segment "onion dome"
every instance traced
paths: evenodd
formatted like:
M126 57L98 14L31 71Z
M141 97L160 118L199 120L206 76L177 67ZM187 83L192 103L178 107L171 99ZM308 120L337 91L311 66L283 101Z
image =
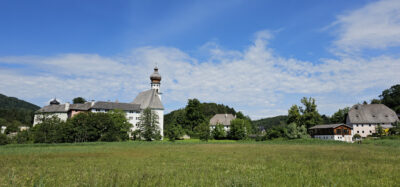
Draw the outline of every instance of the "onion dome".
M60 103L54 98L51 102L50 100L50 105L59 105Z
M160 83L161 79L161 75L158 73L158 69L157 65L154 69L154 71L152 75L151 73L150 79L152 83Z

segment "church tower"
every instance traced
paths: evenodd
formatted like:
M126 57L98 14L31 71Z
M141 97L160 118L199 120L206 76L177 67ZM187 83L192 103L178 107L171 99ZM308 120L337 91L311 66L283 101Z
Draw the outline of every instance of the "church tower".
M157 92L161 100L161 93L160 88L161 76L158 72L158 68L157 65L154 69L154 71L151 75L150 77L151 83L151 89L156 90L156 94Z

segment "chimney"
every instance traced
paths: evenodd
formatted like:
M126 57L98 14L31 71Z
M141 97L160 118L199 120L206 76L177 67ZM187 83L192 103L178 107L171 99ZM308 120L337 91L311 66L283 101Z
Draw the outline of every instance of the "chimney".
M95 103L95 101L93 100L91 100L91 107L93 107Z
M227 114L225 112L225 118L227 118Z
M65 105L65 110L69 110L70 103L68 102L66 102Z

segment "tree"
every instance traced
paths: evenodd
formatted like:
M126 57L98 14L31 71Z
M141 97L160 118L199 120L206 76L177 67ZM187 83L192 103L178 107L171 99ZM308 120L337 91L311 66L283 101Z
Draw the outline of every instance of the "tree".
M13 121L11 122L13 123L8 123L8 125L5 131L6 134L17 132L19 132L19 127L24 125L19 121L15 120Z
M73 104L82 104L86 102L87 101L83 98L81 97L77 97L73 99Z
M194 132L194 129L200 124L204 122L205 122L205 118L203 114L201 112L200 104L199 100L195 99L189 99L186 108L186 124L185 126L189 131Z
M288 114L287 124L293 123L300 124L301 118L300 110L298 106L296 105L291 105L293 106L289 109Z
M228 137L232 139L239 140L241 140L246 139L249 133L250 128L251 130L251 125L249 121L241 119L235 119L231 121L231 123L230 128L228 132Z
M29 130L24 130L20 132L14 137L14 141L19 144L22 144L31 142L32 138L31 131Z
M145 139L147 141L157 140L161 139L160 131L158 125L158 118L159 118L157 114L149 108L145 108L147 109L143 110L139 120L139 129L141 138Z
M302 126L298 126L297 124L293 123L292 123L288 125L285 130L285 136L289 139L307 138L310 136L307 134L307 130L304 125Z
M378 124L375 129L376 133L378 137L382 137L384 134L385 136L385 134L384 130L380 124Z
M382 104L384 104L395 111L396 113L400 113L400 84L397 84L388 89L384 90L380 96L379 96L381 100Z
M9 143L8 139L6 135L2 133L0 133L0 145L5 145Z
M206 122L202 122L201 124L196 127L195 131L196 131L198 136L200 140L207 141L210 139L210 125Z
M356 134L354 135L353 136L353 141L356 141L361 139L361 135L360 134Z
M381 100L377 99L372 99L370 103L371 104L381 104Z
M61 142L60 140L61 138L58 133L59 130L64 123L61 119L56 116L52 115L54 116L43 115L40 119L41 123L37 124L33 127L32 134L34 143L56 143Z
M315 103L315 99L310 97L310 98L303 97L301 100L301 103L305 106L304 110L301 106L300 108L301 116L300 124L296 124L299 126L303 126L304 125L306 129L307 129L318 124L322 122L322 119L320 115L317 110L317 106Z
M332 116L330 120L333 123L346 123L346 118L348 114L349 110L349 107L345 107L347 108L340 109L332 115Z
M170 125L166 130L166 134L167 138L171 141L175 141L177 139L181 138L184 134L184 132L181 126L175 122L171 124Z
M129 139L128 131L129 132L130 131L130 127L133 125L129 123L126 117L126 113L124 111L120 110L112 110L108 112L108 114L112 120L112 124L109 124L108 129L106 129L101 139L104 141L120 141Z
M400 134L400 122L398 121L393 123L392 124L393 127L389 129L389 133L392 135L396 135Z
M213 129L211 133L213 138L217 140L224 139L226 138L226 133L224 129L223 125L219 124L217 124L214 129Z

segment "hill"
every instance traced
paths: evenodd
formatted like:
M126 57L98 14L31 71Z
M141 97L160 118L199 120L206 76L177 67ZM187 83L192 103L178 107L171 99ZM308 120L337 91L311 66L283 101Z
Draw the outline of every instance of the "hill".
M0 95L0 109L23 109L32 110L36 110L40 109L40 107L31 103L25 101L14 97L9 97L5 95L1 94Z
M287 123L286 124L288 117L289 116L284 115L278 116L266 118L261 119L252 121L253 126L256 127L263 127L264 129L268 129L277 126L282 125L286 125Z
M0 94L0 126L4 125L5 126L9 126L13 124L17 126L23 125L27 125L29 126L32 124L34 115L34 111L38 110L40 107L31 103L24 101L14 97L9 97L2 94Z

